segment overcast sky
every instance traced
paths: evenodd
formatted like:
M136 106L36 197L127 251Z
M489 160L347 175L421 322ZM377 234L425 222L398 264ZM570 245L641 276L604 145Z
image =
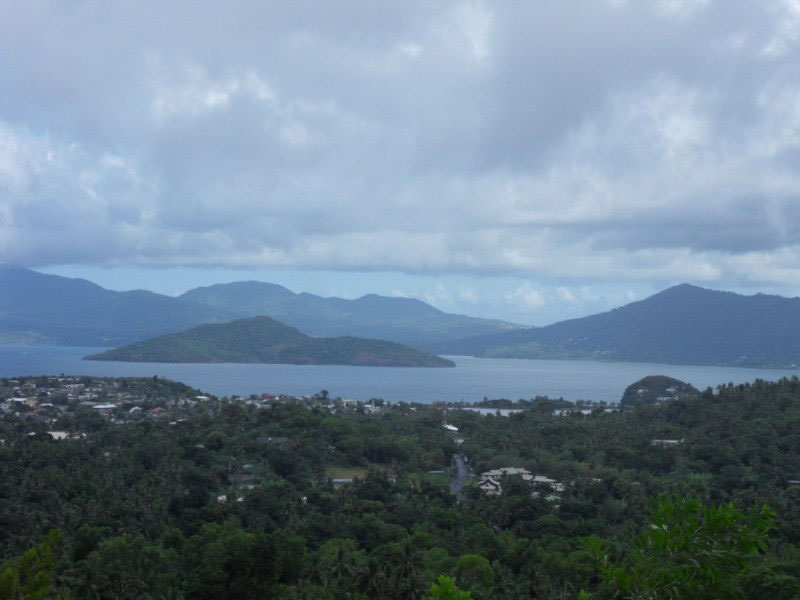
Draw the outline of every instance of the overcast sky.
M145 288L170 294L212 282L251 279L273 280L297 291L352 297L369 292L416 296L446 310L538 324L606 309L684 281L718 289L800 294L800 1L700 0L554 2L222 2L48 2L0 0L0 259L54 273L85 277L113 289Z

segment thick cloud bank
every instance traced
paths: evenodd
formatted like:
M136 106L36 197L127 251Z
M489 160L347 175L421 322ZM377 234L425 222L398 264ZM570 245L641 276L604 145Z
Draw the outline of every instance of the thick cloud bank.
M508 275L581 280L718 282L792 284L800 277L800 12L799 2L666 1L658 2L529 3L431 2L6 2L0 8L0 251L1 260L35 266L66 264L204 265ZM521 289L518 298L536 305L536 290Z

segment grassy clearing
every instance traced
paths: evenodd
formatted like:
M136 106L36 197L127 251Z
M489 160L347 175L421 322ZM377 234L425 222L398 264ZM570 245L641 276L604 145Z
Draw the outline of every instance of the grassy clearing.
M363 478L367 471L365 468L357 467L329 467L326 471L328 478L334 479L347 478Z

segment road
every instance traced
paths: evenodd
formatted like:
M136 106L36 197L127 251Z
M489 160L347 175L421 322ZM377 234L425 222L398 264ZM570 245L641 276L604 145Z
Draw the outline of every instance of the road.
M454 458L457 470L454 478L450 485L450 490L451 494L456 495L458 494L469 476L469 472L464 455L462 454L455 454Z

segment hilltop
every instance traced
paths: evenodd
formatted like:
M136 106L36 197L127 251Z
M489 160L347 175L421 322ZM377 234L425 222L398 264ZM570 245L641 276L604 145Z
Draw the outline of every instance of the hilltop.
M661 375L651 375L638 380L626 388L621 399L621 405L633 405L637 403L650 404L681 398L699 396L701 392L688 383L670 377Z
M90 360L116 360L120 361L208 363L213 362L246 363L318 364L343 365L421 367L454 367L454 362L393 342L352 337L314 338L305 335L296 329L268 317L254 317L221 324L206 324L183 332L165 335L85 357Z
M497 335L477 337L431 346L427 349L442 353L494 357L616 360L684 364L788 368L800 363L800 299L761 294L748 296L682 284L667 289L648 298L599 314L559 322L545 327L521 329Z

